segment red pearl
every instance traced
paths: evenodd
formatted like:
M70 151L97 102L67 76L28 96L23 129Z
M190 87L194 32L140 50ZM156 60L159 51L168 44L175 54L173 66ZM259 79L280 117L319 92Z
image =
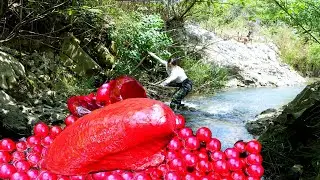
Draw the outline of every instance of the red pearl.
M28 177L29 175L30 180L36 180L39 174L39 171L35 169L29 169L27 172Z
M199 162L197 164L196 169L201 172L206 173L212 170L212 164L207 160L199 160Z
M246 144L246 143L242 141L239 141L234 144L234 148L241 153L245 152L246 148L245 150Z
M6 179L12 177L10 176L16 172L16 168L11 164L1 164L0 167L0 178Z
M216 151L212 153L211 156L210 156L213 161L224 160L226 159L226 157L225 153L224 153L220 151Z
M78 118L77 117L73 115L70 115L66 117L64 123L65 121L66 126L70 126L72 124L77 121Z
M127 171L123 171L125 172L121 173L121 175L124 180L132 180L134 177L133 173Z
M240 153L234 148L227 148L224 152L226 156L228 159L233 158L239 158L240 157Z
M213 168L216 172L220 174L224 174L229 173L229 171L227 167L227 162L223 160L219 160L214 162L213 163Z
M59 175L57 180L69 180L71 179L67 176L61 176L60 174L60 177Z
M8 138L4 138L6 139L2 139L0 142L0 149L2 149L2 151L7 151L11 152L15 150L16 149L16 145L14 141Z
M168 172L165 176L165 178L163 179L168 180L180 180L180 175L176 172Z
M29 180L30 179L28 175L24 172L15 172L15 173L11 175L10 180Z
M231 176L233 180L246 180L246 177L244 173L242 172L232 172Z
M110 173L104 172L99 172L92 174L92 178L95 180L105 180L106 178Z
M52 136L47 136L42 139L42 144L44 147L48 147L49 146L53 143L54 139Z
M26 172L30 169L30 165L29 162L24 160L19 160L21 161L16 161L14 164L15 167L18 172Z
M50 132L49 135L53 137L55 137L61 133L63 131L61 127L59 126L53 126L50 128Z
M9 163L12 159L13 158L8 151L0 151L0 164L3 163Z
M22 141L20 141L16 143L16 147L17 151L21 151L22 152L26 150L27 150L27 146L26 142Z
M196 163L197 165L198 159L197 155L196 155L193 153L189 152L189 153L184 154L183 159L186 166L191 167L195 167Z
M183 171L185 169L185 165L181 159L180 158L176 158L174 159L168 163L169 169L175 171Z
M40 137L35 136L31 136L27 138L27 145L28 147L32 147L36 145L40 145L41 144L41 140Z
M207 142L206 147L206 149L210 151L211 152L220 151L221 149L221 143L218 139L214 138L212 138Z
M196 173L187 173L184 178L184 180L198 180L198 177L194 174Z
M23 152L16 151L12 153L12 161L15 161L26 160L26 157L24 152Z
M248 153L259 154L261 151L262 147L260 143L256 140L253 140L249 141L246 145L246 150Z
M255 177L249 176L245 179L248 180L260 180L260 177Z
M168 147L169 150L175 150L175 151L179 150L182 146L182 144L180 140L178 139L180 138L174 137L175 138L171 139L167 147Z
M30 149L32 150L28 152L39 153L37 154L41 153L43 148L42 145L39 144L34 146Z
M58 179L57 175L54 174L50 172L46 171L42 171L41 173L40 171L40 174L37 179L40 180L57 180Z
M199 152L197 153L199 160L208 160L209 159L208 154L209 153L203 152Z
M264 168L260 165L250 165L246 170L246 171L249 176L256 177L262 177L264 173Z
M179 157L179 156L178 152L172 150L168 150L166 154L166 160L169 161L173 160L174 159Z
M134 178L134 180L151 180L151 177L145 173L138 173ZM110 180L112 179L107 179Z
M86 178L86 176L84 175L73 175L75 176L70 176L69 179L72 180L85 180Z
M220 173L215 172L211 172L207 175L209 176L211 180L220 180L221 178L222 177L218 174Z
M178 137L182 139L185 139L189 137L193 136L193 132L191 128L182 128L178 133Z
M196 133L196 135L197 139L201 142L209 142L211 139L212 133L210 129L206 127L202 127L198 129Z
M262 156L258 154L250 154L245 158L245 162L249 165L261 165L263 160Z
M42 137L42 138L48 135L49 133L49 128L45 123L41 122L39 123L38 123L34 126L33 131L34 131L34 135L37 136Z
M240 158L232 158L227 160L228 164L227 162L229 169L229 170L234 171L240 171L242 168L242 164Z
M38 166L40 159L41 161L41 156L39 154L35 153L31 154L30 153L27 157L27 159L31 166L34 167Z
M181 114L177 114L176 117L176 129L181 129L185 127L185 119Z
M187 138L186 137L185 144L185 148L191 150L195 150L199 148L200 147L200 143L198 139L196 137L192 136Z

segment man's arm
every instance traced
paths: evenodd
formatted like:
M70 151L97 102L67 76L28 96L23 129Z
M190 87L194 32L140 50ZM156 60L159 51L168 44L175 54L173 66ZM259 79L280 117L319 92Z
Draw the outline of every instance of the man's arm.
M177 79L178 75L177 77L176 73L171 73L171 74L165 81L160 84L163 86L165 86Z
M167 62L159 57L153 53L152 52L148 52L149 55L160 62L162 64L166 66L167 64Z

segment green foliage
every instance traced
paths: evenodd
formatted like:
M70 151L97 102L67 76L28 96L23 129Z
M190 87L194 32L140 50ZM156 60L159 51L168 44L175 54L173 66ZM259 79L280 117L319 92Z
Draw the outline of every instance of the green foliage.
M146 15L136 14L132 13L121 18L116 25L116 28L112 34L112 39L115 41L117 49L118 61L116 62L115 69L118 73L123 74L131 74L141 60L143 60L147 54L147 51L151 51L163 57L169 57L170 55L168 48L173 42L171 38L163 31L164 23L160 16L156 15ZM149 62L152 63L152 61Z
M196 60L191 57L188 57L182 60L182 66L185 70L189 78L193 81L194 85L194 89L193 91L197 93L214 93L215 90L223 87L227 79L228 73L226 69L216 66L211 65L198 60Z

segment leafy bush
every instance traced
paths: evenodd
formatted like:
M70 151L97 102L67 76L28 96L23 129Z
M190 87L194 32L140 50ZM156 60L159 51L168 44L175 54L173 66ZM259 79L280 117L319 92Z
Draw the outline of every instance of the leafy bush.
M212 93L215 91L214 90L222 88L227 80L228 72L225 68L223 68L202 62L203 61L196 60L191 57L188 57L184 59L183 58L181 66L185 69L186 73L188 76L193 82L193 91L196 93Z
M132 13L125 16L118 20L116 27L117 27L112 34L112 39L116 42L118 61L116 62L115 69L119 74L131 74L135 70L137 65L146 57L147 51L151 51L163 57L169 57L170 55L168 48L173 42L171 38L163 31L164 23L160 16L156 15L145 15L134 13ZM152 61L149 62L152 63Z

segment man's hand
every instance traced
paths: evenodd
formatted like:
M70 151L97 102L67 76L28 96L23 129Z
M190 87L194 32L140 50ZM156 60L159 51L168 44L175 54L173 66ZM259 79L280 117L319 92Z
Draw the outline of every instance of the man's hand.
M1 51L0 52L0 88L6 89L10 88L17 82L17 78L20 76L25 76L25 70L23 65L18 61L10 55Z

